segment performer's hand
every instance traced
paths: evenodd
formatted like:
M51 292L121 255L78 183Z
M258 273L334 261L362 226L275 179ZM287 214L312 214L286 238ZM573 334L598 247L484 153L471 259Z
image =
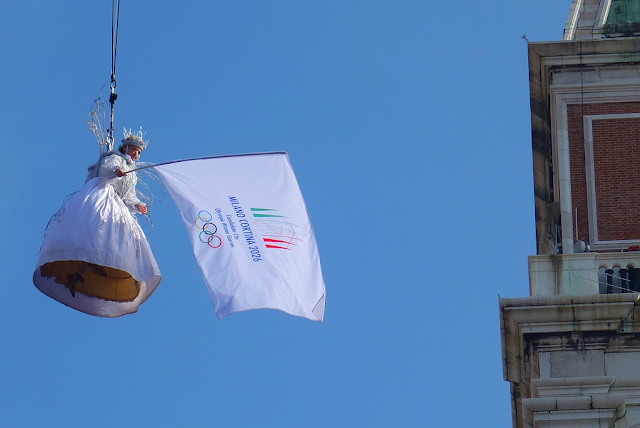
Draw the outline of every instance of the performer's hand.
M144 214L143 215L147 213L147 207L139 204L138 206L137 204L137 208L140 214Z
M115 173L117 177L123 177L125 174L125 172L120 168L116 168Z

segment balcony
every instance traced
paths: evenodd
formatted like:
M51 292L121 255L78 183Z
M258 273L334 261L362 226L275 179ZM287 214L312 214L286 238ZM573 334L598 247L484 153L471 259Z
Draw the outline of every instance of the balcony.
M605 253L590 252L588 253L529 256L529 273L530 295L535 297L554 296L562 295L571 296L628 293L640 291L640 252L627 252Z

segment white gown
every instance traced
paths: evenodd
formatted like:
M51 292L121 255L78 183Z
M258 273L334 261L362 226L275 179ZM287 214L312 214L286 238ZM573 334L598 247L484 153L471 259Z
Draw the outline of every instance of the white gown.
M144 234L133 214L137 211L136 204L142 204L135 195L136 174L132 173L120 178L116 177L114 170L118 167L125 171L135 168L135 163L120 153L112 152L101 161L98 176L88 180L82 189L74 194L52 218L47 228L33 277L35 286L46 295L70 307L92 315L107 317L116 317L136 312L138 308L153 292L161 280L160 271ZM69 290L68 277L78 271L84 261L101 267L105 270L89 269L75 287L75 298Z

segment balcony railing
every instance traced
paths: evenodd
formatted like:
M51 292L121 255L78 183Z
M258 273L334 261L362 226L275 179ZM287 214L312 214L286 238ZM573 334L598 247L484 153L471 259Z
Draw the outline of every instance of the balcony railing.
M640 292L640 252L596 253L596 252L589 253L529 256L529 265L530 291L531 296L576 295L610 294Z

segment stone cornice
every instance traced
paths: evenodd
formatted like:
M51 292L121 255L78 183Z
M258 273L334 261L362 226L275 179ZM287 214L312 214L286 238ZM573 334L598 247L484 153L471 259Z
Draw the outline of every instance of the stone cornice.
M503 372L504 380L518 382L523 368L521 358L523 354L523 335L530 333L550 333L588 331L605 331L640 332L640 323L636 322L639 317L635 313L640 302L640 294L634 293L581 296L564 296L513 298L499 299L500 313Z
M560 402L567 404L563 400L551 402L543 398L531 398L531 377L536 375L530 371L539 365L536 361L528 361L531 349L526 347L536 342L535 337L541 337L564 333L604 333L605 342L595 346L602 346L605 350L612 342L606 340L606 334L616 337L616 333L640 333L640 293L623 293L622 294L509 298L499 299L503 368L503 378L511 383L512 406L514 427L523 428L533 421L534 412L544 411L540 405L551 406L548 410L559 410L564 406L556 407ZM620 410L613 406L606 415L602 414L598 418L615 419ZM633 402L638 401L635 397L637 389L633 384L625 386L619 383L620 393L628 389L634 392ZM561 413L554 413L558 417L562 417ZM535 386L545 385L544 381ZM590 418L592 414L582 416Z

